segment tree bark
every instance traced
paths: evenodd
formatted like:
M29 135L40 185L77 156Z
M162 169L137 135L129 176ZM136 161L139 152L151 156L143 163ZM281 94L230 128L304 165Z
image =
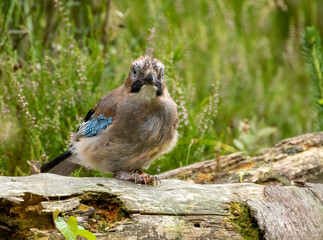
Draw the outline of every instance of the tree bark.
M266 150L260 156L246 156L241 152L225 156L221 156L217 159L196 163L191 165L166 172L159 175L163 179L174 178L196 183L218 183L216 184L228 183L249 182L269 185L288 185L296 181L307 182L323 183L323 132L319 132L302 135L294 138L283 140L274 147Z
M65 217L72 215L78 219L78 223L95 234L98 239L242 239L248 237L252 239L323 239L323 184L313 184L305 183L300 186L270 186L248 183L201 185L178 180L162 180L161 184L156 187L141 185L109 178L80 178L66 177L53 174L40 174L24 177L0 177L0 239L35 239L36 234L38 239L63 239L62 235L55 228L51 214L57 209L64 213Z

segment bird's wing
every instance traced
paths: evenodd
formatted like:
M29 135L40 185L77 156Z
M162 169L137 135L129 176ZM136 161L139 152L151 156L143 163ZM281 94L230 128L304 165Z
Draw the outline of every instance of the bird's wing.
M89 119L88 120L88 121L82 123L82 124L74 135L74 140L77 141L81 138L84 137L92 137L99 134L100 133L104 130L110 125L111 125L113 120L112 117L110 117L106 118L102 113L99 117L95 118L93 113Z
M124 95L121 88L117 88L103 96L91 110L87 114L84 119L82 124L76 132L73 139L75 142L84 137L92 137L98 135L113 123L118 103Z

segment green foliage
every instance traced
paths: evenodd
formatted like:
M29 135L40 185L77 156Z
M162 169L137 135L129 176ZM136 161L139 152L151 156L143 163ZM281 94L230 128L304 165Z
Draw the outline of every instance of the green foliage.
M319 1L301 1L297 2L245 0L241 1L207 0L193 1L188 4L182 0L143 1L135 0L111 1L110 12L106 11L106 1L75 1L67 0L37 1L27 0L23 1L3 0L0 5L0 168L7 175L22 175L29 174L28 160L46 161L52 159L67 149L72 135L89 109L107 92L121 85L127 74L132 60L146 53L151 53L166 65L165 79L169 90L179 107L180 123L179 129L180 139L176 149L152 164L149 173L156 173L199 161L212 158L219 153L225 154L240 149L250 152L257 152L281 139L312 131L316 119L310 108L309 82L305 72L299 48L300 36L305 24L317 25L323 15L313 17L319 7ZM239 129L239 123L244 119L256 121L253 136L247 137ZM74 176L97 175L102 173L78 171ZM105 19L109 13L108 27ZM200 139L191 145L193 139Z
M77 225L77 220L74 216L70 216L67 221L66 223L63 218L64 217L58 217L59 212L60 211L56 210L53 215L54 221L57 228L65 237L68 240L76 240L77 235L78 236L82 236L89 240L96 240L96 237L90 231L86 230L81 226Z
M322 132L323 128L323 60L321 40L318 30L313 27L307 27L303 35L302 42L303 49L306 62L306 68L311 80L311 86L313 103L316 114L317 124L317 130Z
M250 240L254 240L263 239L263 235L261 231L257 225L255 221L251 216L250 214L250 210L245 204L245 203L236 202L232 202L229 210L233 216L231 221L235 224L240 234L243 238L243 239Z
M255 155L260 154L268 145L269 140L270 142L270 137L278 130L274 127L269 127L255 119L249 120L245 119L245 120L240 122L238 128L239 134L238 138L233 140L234 146L241 151L245 152L249 155Z

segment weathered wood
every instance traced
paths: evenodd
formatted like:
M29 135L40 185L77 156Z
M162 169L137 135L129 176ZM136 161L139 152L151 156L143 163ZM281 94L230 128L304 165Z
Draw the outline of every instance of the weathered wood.
M323 239L323 231L322 227L323 217L322 205L323 201L323 184L305 184L301 187L294 186L284 187L268 187L261 185L246 183L236 184L202 185L176 180L165 180L157 187L141 185L114 179L102 178L77 178L60 176L52 174L39 174L26 177L0 177L0 236L4 239L34 239L36 234L41 239L57 239L61 236L54 226L51 213L58 209L64 212L66 216L75 215L80 225L95 233L98 239L241 239L247 235L252 234L253 240L263 236L267 239L291 239L286 236L293 236L293 239ZM297 236L295 229L303 232Z
M241 152L232 154L227 156L222 156L217 159L196 163L191 165L166 172L159 175L162 179L173 178L198 183L228 183L249 182L265 184L287 184L298 181L309 182L323 183L323 132L302 135L294 138L283 140L274 147L266 150L261 155L252 157L246 156Z
M295 189L287 188L276 186L269 186L265 188L265 200L248 200L247 203L254 215L260 228L264 230L266 239L323 239L323 204L323 184L318 189L312 184L308 184L308 187ZM304 225L299 223L305 222L307 223ZM278 218L282 221L277 221Z

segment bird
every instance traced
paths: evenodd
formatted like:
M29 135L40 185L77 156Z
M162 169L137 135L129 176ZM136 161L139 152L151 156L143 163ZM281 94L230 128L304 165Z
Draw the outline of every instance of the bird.
M177 129L179 122L177 105L171 96L165 84L164 73L165 67L163 63L157 59L149 56L142 56L132 62L128 75L121 86L105 94L86 115L81 125L75 133L69 149L53 160L44 164L41 168L41 172L53 173L68 176L76 169L82 166L89 169L98 169L106 173L112 173L118 179L144 184L157 185L160 181L157 176L147 174L142 170L148 168L153 161L160 155L170 152L176 145L178 137Z

